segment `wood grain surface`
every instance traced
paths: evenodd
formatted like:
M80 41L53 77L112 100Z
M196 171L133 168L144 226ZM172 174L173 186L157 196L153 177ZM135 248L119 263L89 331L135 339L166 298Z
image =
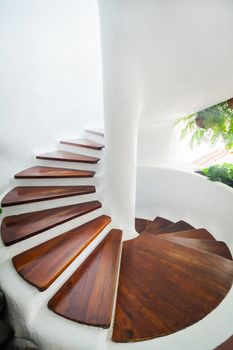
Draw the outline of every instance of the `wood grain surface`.
M233 348L233 335L229 338L225 341L225 342L218 346L215 350L232 350Z
M174 224L173 222L164 218L157 216L154 220L147 225L144 230L145 231L149 233L153 233L154 234L161 230L167 228L165 227L169 227Z
M97 163L100 159L100 158L88 156L80 154L70 152L59 150L51 152L50 152L35 156L38 159L50 160L67 162L84 163L94 164Z
M41 244L26 251L14 257L13 262L15 268L20 275L28 282L36 287L41 291L46 290L66 268L99 234L111 221L110 217L103 215L85 224L67 232Z
M95 186L22 186L14 188L5 195L1 203L2 207L12 206L16 205L36 202L55 199L81 195L93 193L95 192Z
M184 238L205 239L208 240L215 240L215 238L205 229L192 229L190 230L186 230L174 232L158 234L157 236L162 239L171 238L179 238L177 237Z
M48 306L51 310L60 315L71 320L85 324L105 328L109 328L111 320L114 299L117 277L119 260L121 248L122 232L119 230L111 230L104 240L80 267L76 271L68 280L49 302Z
M145 232L156 234L170 233L178 231L181 231L194 229L194 227L188 223L182 220L179 221L175 223L172 223L168 221L168 226L166 223L167 221L168 220L162 218L160 219L166 220L164 223L165 223L164 227L163 227L158 230L157 222L156 224L152 223L146 228Z
M74 139L70 140L66 140L60 142L63 144L67 144L69 145L76 146L86 148L97 150L102 150L105 146L103 144L92 141L88 139Z
M80 170L61 168L55 167L39 166L35 166L24 170L18 173L14 176L17 179L28 179L55 178L53 179L60 178L87 178L92 177L95 175L95 171Z
M17 215L5 217L2 222L1 227L1 233L3 241L6 245L10 245L26 239L51 228L97 209L101 207L101 203L98 201L87 202L78 204L60 207Z
M135 239L124 242L117 300L113 338L114 342L130 342L146 340L171 334L192 325L203 318L219 305L232 286L233 274L233 262L225 258L173 242L165 239L161 239L151 234L142 234Z
M203 239L185 238L169 237L171 238L166 238L180 244L186 245L191 247L194 248L201 250L224 257L224 258L232 260L231 252L230 251L225 242L208 239Z
M152 221L150 220L139 218L135 218L135 229L138 233L142 233L145 229Z

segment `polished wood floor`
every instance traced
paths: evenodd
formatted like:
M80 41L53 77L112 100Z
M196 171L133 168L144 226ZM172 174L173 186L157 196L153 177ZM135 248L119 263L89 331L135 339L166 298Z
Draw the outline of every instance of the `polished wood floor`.
M224 298L231 288L233 279L233 263L229 249L221 242L215 241L212 235L206 240L206 230L201 229L197 238L191 238L188 245L188 237L185 241L178 235L183 231L179 231L177 238L175 232L159 234L159 232L147 233L147 227L136 239L124 242L123 247L118 293L113 333L113 342L133 342L146 340L171 334L190 326L199 321L215 309ZM182 221L175 226L179 229L189 228L186 232L196 231ZM169 227L161 229L165 232L169 231ZM203 239L199 234L202 233Z
M41 154L35 157L38 159L46 160L59 161L67 162L84 163L94 164L98 162L100 159L100 158L88 156L71 152L70 152L59 150L51 152L42 154Z
M160 217L150 220L136 217L135 228L140 235L136 238L124 242L122 247L122 231L117 229L112 229L101 242L55 294L51 298L48 304L49 309L61 317L87 325L105 328L111 327L113 341L127 343L147 340L168 335L195 324L217 307L225 297L232 286L233 276L233 265L231 252L224 242L216 241L213 235L204 228L196 228L182 220L176 222ZM40 293L50 287L72 262L92 243L96 245L94 241L111 222L111 218L105 214L13 257L12 262L17 272L24 280L39 290L34 292ZM2 201L2 206L17 205L90 193L95 191L95 186L55 186L56 179L93 177L96 172L45 166L34 166L16 174L15 179L54 179L54 186L22 186L12 189ZM2 220L1 231L2 239L5 245L12 245L80 216L100 208L102 204L96 200L82 203L15 215L7 216ZM37 156L37 159L66 162L96 164L101 158L58 150ZM104 145L85 139L75 139L60 142L70 145L92 149L97 153ZM230 339L221 349L227 349L232 343ZM103 135L102 130L89 131L98 135ZM114 301L116 301L116 309L114 314Z
M56 313L66 318L82 323L98 327L106 328L110 327L114 299L117 280L121 248L122 232L119 230L112 230L98 247L76 271L48 303L49 308Z
M69 140L61 141L62 144L67 144L69 145L81 147L96 150L102 150L105 146L102 144L95 142L92 141L88 139L71 139L73 140Z
M42 201L62 198L87 194L94 193L95 191L95 186L20 186L14 188L7 193L2 200L1 205L3 207L11 206L15 205L31 203Z
M1 231L2 239L5 245L10 245L18 242L33 236L58 225L85 214L97 209L101 207L101 203L98 201L92 201L90 202L80 203L78 204L60 207L22 214L12 216L8 216L3 219L1 226Z
M111 221L110 217L103 215L83 225L69 231L41 244L26 251L18 255L13 258L13 264L18 273L28 282L36 287L41 291L47 289L56 279L71 263L101 232Z
M17 179L48 179L53 178L51 179L64 178L87 178L92 177L95 175L95 171L80 170L61 168L55 167L39 166L35 166L24 170L18 173L14 176Z
M223 343L216 348L215 350L232 350L233 348L233 335Z

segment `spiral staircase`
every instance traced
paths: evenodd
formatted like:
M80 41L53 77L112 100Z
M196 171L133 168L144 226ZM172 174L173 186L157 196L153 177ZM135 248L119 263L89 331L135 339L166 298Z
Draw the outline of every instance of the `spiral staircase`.
M54 335L48 335L49 345L44 346L42 328L46 326L47 318L42 315L53 315L47 327L56 333L56 321L61 319L65 329L72 328L73 336L95 329L98 335L100 329L105 329L104 337L107 341L111 336L111 342L120 343L142 342L141 349L144 349L143 341L170 335L193 325L217 308L231 288L233 280L233 264L230 250L224 242L216 240L212 234L203 228L196 228L184 221L173 222L158 216L153 220L136 217L135 228L139 235L134 239L123 242L121 229L112 226L112 220L101 203L101 173L104 151L104 133L99 130L87 130L89 138L61 141L62 149L37 155L38 164L15 174L15 181L19 184L3 196L1 206L5 209L1 225L1 258L3 267L0 271L1 285L13 307L9 312L15 324L19 323L19 332L25 332L39 344L41 349L58 349L54 342ZM56 336L67 338L67 345L60 345L59 349L76 349L66 334ZM86 349L80 336L80 340L76 340L81 349ZM6 271L10 276L5 278ZM40 322L35 321L39 316Z

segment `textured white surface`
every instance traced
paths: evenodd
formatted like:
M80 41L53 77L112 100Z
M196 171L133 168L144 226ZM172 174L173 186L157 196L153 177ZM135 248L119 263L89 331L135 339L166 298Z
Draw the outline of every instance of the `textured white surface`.
M233 287L217 309L212 312L202 320L192 326L171 335L147 341L124 344L109 343L108 350L181 350L185 349L194 350L214 350L216 346L224 342L229 337L232 335L233 302Z
M215 1L211 0L201 1L171 0L98 0L100 10L103 58L103 77L105 112L105 120L113 120L112 133L109 137L109 147L113 148L110 141L118 145L123 144L123 150L126 154L122 155L121 163L127 157L125 176L127 180L127 163L134 165L134 151L129 149L130 141L124 143L125 133L131 138L131 147L135 147L134 132L138 122L138 164L148 166L158 165L173 159L175 150L171 141L172 127L176 118L195 112L232 97L233 93L233 4L232 0ZM110 133L109 121L106 125L106 131ZM114 126L118 134L112 137ZM134 167L131 167L134 182Z
M95 0L44 0L36 1L20 0L1 0L0 5L0 106L1 123L0 132L0 155L1 173L0 192L7 188L9 179L12 175L26 167L38 163L34 158L35 154L45 152L53 149L57 140L68 137L75 138L81 135L82 130L90 125L95 126L102 125L102 81L101 72L99 26L97 4Z
M73 228L81 225L103 214L103 207L92 212L51 229L43 232L26 240L5 248L3 241L0 241L0 261L1 265L0 274L1 287L7 297L9 312L9 317L15 328L17 336L31 339L35 341L42 350L62 349L99 350L104 350L107 345L106 340L108 336L108 330L84 326L68 320L56 315L47 309L47 303L49 300L71 275L77 268L104 238L112 228L111 222L96 238L67 268L46 291L40 293L37 289L26 282L17 274L12 264L11 258L16 255ZM6 208L1 218L2 219L6 216L53 207L79 203L86 201L99 199L102 202L103 195L100 184L101 170L102 161L98 166L92 165L90 169L98 171L96 175L91 181L96 185L97 192L93 194L48 201L17 206ZM95 152L99 157L104 158L104 151ZM25 185L34 183L31 180L21 180ZM43 185L44 181L41 179L37 181L37 185ZM72 179L72 184L79 183L79 179ZM47 163L50 167L52 162L48 160ZM106 207L104 214L109 213ZM80 152L79 148L72 151ZM58 181L63 181L65 185L66 179ZM63 162L60 166L66 166ZM65 149L69 150L68 145Z
M193 173L179 170L160 167L148 168L150 167L139 167L137 174L137 195L136 216L145 218L152 219L156 216L162 216L173 221L177 221L182 219L188 222L197 228L204 227L214 235L217 240L224 240L230 247L233 242L232 230L233 224L232 210L233 196L233 189L223 184L209 181L206 177Z
M27 337L35 341L42 350L105 350L109 349L130 350L179 350L183 348L207 350L211 350L226 339L232 333L233 301L233 289L229 293L220 306L204 319L193 326L169 336L144 342L129 344L115 344L111 342L111 329L107 331L75 323L58 316L47 309L47 302L106 234L113 227L112 223L63 273L45 292L41 293L24 281L15 271L10 260L12 256L53 236L75 225L80 224L98 215L97 211L84 216L77 221L68 223L66 227L62 225L57 229L55 228L8 248L1 248L1 266L0 273L1 287L6 293L9 305L10 317L16 328L17 335ZM218 240L225 240L231 247L233 241L231 236L232 218L230 213L233 196L233 191L226 186L209 182L202 176L174 169L164 168L152 168L140 167L137 173L137 198L136 215L152 219L155 215L161 215L175 221L182 218L197 227L204 226L210 230ZM104 208L100 210L105 213L109 208Z
M136 187L136 150L138 141L138 164L151 165L170 161L174 151L171 146L172 123L177 116L196 111L232 96L233 60L233 4L231 0L215 1L211 0L190 2L183 0L145 0L99 0L102 31L106 136L105 191L100 194L104 203L103 213L113 215L113 227L125 228L125 239L134 236L133 225ZM98 126L101 116L102 109L99 31L96 2L92 0L66 1L54 0L34 2L26 0L3 0L0 5L1 55L1 75L0 100L1 120L0 139L2 172L1 185L5 189L9 177L24 167L39 164L77 168L74 164L34 160L34 154L51 151L56 140L67 137L77 137L87 123ZM1 245L1 265L0 274L1 286L6 293L10 309L10 316L16 328L16 335L33 338L42 350L104 350L108 349L131 350L211 350L232 334L233 294L232 290L217 309L197 324L173 335L149 341L130 344L114 344L110 342L110 332L77 324L59 317L48 310L46 304L49 299L88 254L88 250L68 268L46 292L41 293L22 280L13 268L10 260L12 256L95 216L94 213L43 233L13 247L5 248ZM197 227L204 226L212 232L217 239L224 240L232 247L232 190L222 185L216 185L199 176L175 170L143 167L138 169L136 215L150 218L159 215L175 220L184 219ZM72 202L73 198L51 202L50 205ZM36 207L24 205L20 210L25 211ZM101 186L99 177L95 181ZM90 250L99 242L95 241ZM101 163L96 168L101 169Z

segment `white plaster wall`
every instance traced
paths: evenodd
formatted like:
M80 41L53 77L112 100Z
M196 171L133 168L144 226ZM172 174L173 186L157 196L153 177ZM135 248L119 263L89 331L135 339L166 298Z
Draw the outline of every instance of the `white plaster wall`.
M174 144L173 140L175 133L174 125L174 121L165 121L157 125L152 126L149 128L144 129L139 127L138 132L137 157L137 166L152 166L159 165L170 164L174 158L174 153L175 155L177 149L173 148Z
M194 173L163 167L138 167L137 172L137 188L136 211L136 216L153 220L157 216L161 216L175 222L183 219L197 228L205 228L211 232L217 240L225 241L230 248L233 248L233 244L232 227L233 223L232 212L233 192L232 188L223 184L209 181L206 177Z
M172 163L176 149L172 143L173 125L176 118L202 109L231 97L233 93L233 0L216 1L210 0L203 1L169 0L98 0L100 13L103 64L104 111L107 148L106 157L106 178L110 181L107 193L109 202L114 209L116 216L123 219L122 227L127 227L127 217L130 224L134 215L134 208L136 188L136 164L146 166L153 166ZM138 153L135 160L136 148Z
M102 84L100 54L99 24L97 4L95 0L19 0L0 0L0 148L0 159L1 169L0 192L8 187L8 179L18 171L30 165L36 153L50 149L56 146L56 141L65 137L76 137L80 135L84 127L93 126L99 127L102 122Z
M225 100L233 95L233 4L232 0L214 1L210 0L202 1L188 1L182 0L168 1L143 1L134 1L133 15L128 12L126 16L131 16L130 32L134 39L135 58L138 62L143 72L142 76L143 106L140 119L138 149L138 162L144 165L152 166L163 162L172 161L176 150L169 140L171 127L175 119ZM164 128L159 124L164 121ZM128 6L131 1L127 1Z
M121 25L121 18L118 9L118 1L111 1L99 0L101 32L102 56L103 82L104 109L106 154L105 161L105 177L104 181L106 193L104 199L104 204L111 208L116 225L123 230L124 239L132 238L137 235L134 229L134 219L135 197L137 148L137 121L140 111L140 93L138 89L140 83L139 70L135 67L133 57L130 55L135 52L127 51L127 39L125 40ZM130 25L131 18L128 19ZM127 52L128 56L124 53Z
M129 34L134 39L133 44L136 55L135 59L139 62L140 67L143 71L142 79L143 99L143 108L141 114L141 127L148 127L155 124L155 117L158 121L165 120L172 120L181 115L196 111L221 101L233 95L233 66L232 62L233 56L233 2L229 0L224 0L220 2L215 0L197 1L174 0L176 1L162 0L156 1L150 0L138 1L126 1L127 10L125 17L130 16L130 22L128 26ZM125 20L124 25L129 21Z
M232 230L233 222L232 213L233 189L221 183L215 183L208 180L203 176L189 172L163 167L142 167L137 168L137 187L136 210L136 217L146 218L151 220L158 216L162 216L175 222L179 220L185 220L197 228L205 228L211 232L217 240L226 242L233 255L233 241ZM141 343L136 343L128 346L122 345L121 350L127 349L140 350L168 350L172 349L176 350L185 349L195 350L199 349L204 350L210 350L214 349L232 335L233 299L233 287L219 306L206 317L192 326L166 337L162 337ZM113 343L110 349L117 349L117 345Z
M101 11L101 18L104 29L108 29L106 36L112 40L104 39L103 49L107 52L112 71L104 67L105 80L112 78L112 85L108 85L109 90L114 89L116 100L111 99L112 109L118 111L118 119L125 118L125 112L135 113L133 114L135 124L139 115L138 163L145 165L156 165L164 159L169 160L174 151L170 144L170 128L176 118L202 109L233 96L233 0L204 0L189 1L183 0L144 0L99 0ZM118 95L127 86L122 103L119 103ZM128 107L132 102L132 97L135 108L128 111ZM123 124L121 133L130 131L122 129L126 126ZM166 123L165 127L161 127L161 123Z

